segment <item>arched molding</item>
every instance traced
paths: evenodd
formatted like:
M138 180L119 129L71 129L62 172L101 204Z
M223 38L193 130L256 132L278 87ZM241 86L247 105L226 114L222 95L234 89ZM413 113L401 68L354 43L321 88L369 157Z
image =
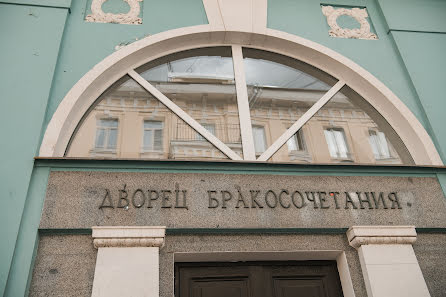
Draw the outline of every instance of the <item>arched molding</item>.
M210 25L201 25L168 31L147 37L123 48L109 56L95 66L76 83L61 102L47 127L39 153L39 157L63 157L71 136L84 115L99 96L116 81L129 71L157 58L176 52L196 48L236 44L269 51L288 56L300 60L316 67L338 79L342 79L347 85L364 98L385 118L402 140L417 165L444 165L429 135L414 115L394 93L370 73L349 59L330 49L314 42L288 33L270 29L266 29L264 34L238 31L219 31Z

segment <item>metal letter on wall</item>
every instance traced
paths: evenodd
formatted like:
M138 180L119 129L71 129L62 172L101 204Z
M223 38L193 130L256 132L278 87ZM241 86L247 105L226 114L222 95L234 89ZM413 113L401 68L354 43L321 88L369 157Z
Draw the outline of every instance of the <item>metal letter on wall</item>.
M142 20L139 16L140 12L140 6L139 2L141 2L144 0L121 0L127 2L131 9L126 13L121 13L117 14L111 13L106 13L102 10L102 6L107 0L92 0L91 9L92 13L86 16L86 21L89 22L107 23L130 24L142 24Z
M336 9L331 6L322 6L322 12L327 18L327 22L330 27L329 35L333 37L347 38L360 39L368 39L372 40L377 38L376 34L370 32L370 25L366 18L368 17L366 9L356 8L349 9L343 8ZM360 24L360 28L353 29L345 28L340 27L337 22L337 18L343 15L350 16L356 20Z

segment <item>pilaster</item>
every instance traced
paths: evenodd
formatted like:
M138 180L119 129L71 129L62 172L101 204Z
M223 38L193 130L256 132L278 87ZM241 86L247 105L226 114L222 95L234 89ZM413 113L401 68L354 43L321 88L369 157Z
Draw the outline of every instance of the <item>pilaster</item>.
M416 232L414 226L353 226L347 231L347 235L350 245L355 248L358 252L368 295L370 297L426 297L430 296L429 292L413 249L412 245L416 240Z

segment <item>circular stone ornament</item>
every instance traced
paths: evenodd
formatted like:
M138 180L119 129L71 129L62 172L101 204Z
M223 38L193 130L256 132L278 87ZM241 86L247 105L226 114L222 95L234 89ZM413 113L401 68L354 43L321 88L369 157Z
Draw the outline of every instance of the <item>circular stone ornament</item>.
M322 6L322 10L323 14L327 17L327 22L330 27L329 35L333 37L374 40L378 39L376 35L370 31L370 25L366 18L368 17L366 9L356 8L349 9L343 8L336 9L331 6ZM337 20L338 16L339 17L343 15L350 16L356 20L360 24L360 28L353 29L343 28L338 25Z
M91 9L92 13L86 16L86 21L89 22L106 23L129 24L142 24L142 19L138 17L140 13L140 6L139 2L141 2L144 0L121 0L127 2L130 7L129 12L116 14L110 13L106 13L102 10L102 6L107 0L92 0Z

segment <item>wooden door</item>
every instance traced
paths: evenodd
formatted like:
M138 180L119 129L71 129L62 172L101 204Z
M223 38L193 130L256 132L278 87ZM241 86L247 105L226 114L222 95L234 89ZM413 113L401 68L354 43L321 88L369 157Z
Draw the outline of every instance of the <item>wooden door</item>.
M335 261L309 261L299 262L289 261L287 262L251 262L229 263L180 263L176 264L175 291L175 297L343 297L337 267Z

